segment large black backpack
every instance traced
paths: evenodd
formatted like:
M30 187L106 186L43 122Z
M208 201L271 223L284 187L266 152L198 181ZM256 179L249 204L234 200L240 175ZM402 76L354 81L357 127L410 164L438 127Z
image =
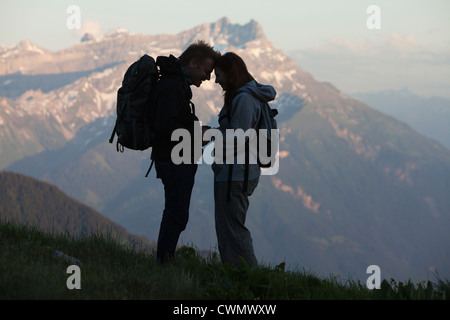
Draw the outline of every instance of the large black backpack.
M123 152L125 148L143 151L153 146L154 138L154 133L151 108L151 97L153 90L159 79L159 73L154 59L146 54L135 62L127 69L122 82L122 87L118 90L117 97L117 116L115 125L109 143L113 142L115 134L117 134L117 151Z

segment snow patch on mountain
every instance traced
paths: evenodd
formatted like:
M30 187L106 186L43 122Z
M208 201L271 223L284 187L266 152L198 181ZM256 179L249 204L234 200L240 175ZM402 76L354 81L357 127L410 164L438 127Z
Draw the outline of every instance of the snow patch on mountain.
M39 47L35 44L28 40L24 40L20 42L15 46L9 49L6 49L0 50L0 58L3 59L9 58L21 54L37 54L41 55L46 53L49 52Z
M6 54L11 58L12 70L22 65L37 76L25 75L25 80L34 80L33 84L42 82L35 80L54 77L53 82L63 82L61 75L73 77L67 85L47 91L35 87L17 95L12 116L34 116L47 117L57 122L65 132L64 136L72 138L81 127L105 116L115 114L117 91L120 87L125 72L129 65L140 58L144 53L155 57L172 55L179 56L190 43L200 39L208 41L222 52L226 50L234 51L243 57L252 73L259 82L275 86L280 96L287 92L297 96L298 101L292 98L286 109L295 112L301 109L301 95L306 96L306 86L299 81L304 74L297 68L288 67L285 63L288 59L287 55L277 49L266 39L261 27L254 19L244 25L232 24L229 19L223 18L213 23L206 23L175 35L144 35L134 34L123 29L117 29L99 38L84 37L85 41L65 50L54 53L48 52L27 41L23 41L13 48L0 48L0 58ZM199 114L207 121L216 116L222 106L221 89L214 83L215 77L213 72L210 80L203 83L194 96L200 101L193 101L203 107ZM15 85L16 78L6 74L0 84L5 89ZM50 67L65 71L46 75L42 73L48 61L54 61ZM34 64L29 63L27 52L42 56L41 60L37 59ZM80 73L77 79L73 73ZM284 98L278 100L284 103ZM295 108L291 103L297 103Z

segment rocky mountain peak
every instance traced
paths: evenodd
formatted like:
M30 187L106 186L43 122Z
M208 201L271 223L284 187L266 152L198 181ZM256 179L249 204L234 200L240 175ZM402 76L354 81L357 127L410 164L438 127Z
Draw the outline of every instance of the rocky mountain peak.
M81 42L95 41L96 39L94 35L90 33L85 33L81 39Z
M40 55L47 53L48 53L48 51L42 48L41 48L29 40L22 40L22 41L18 43L18 44L11 48L6 48L0 49L1 56L0 57L4 59L21 54L26 56L39 54Z
M121 28L116 28L110 32L107 35L106 33L106 38L116 38L129 36L134 35L133 33L125 29Z
M22 40L17 44L16 49L20 50L24 50L29 51L35 49L37 46L29 40Z
M247 43L256 40L262 39L266 39L261 25L253 19L246 24L242 25L236 24L232 24L229 18L223 17L217 21L210 24L210 37L218 44L228 44L238 48L244 48Z

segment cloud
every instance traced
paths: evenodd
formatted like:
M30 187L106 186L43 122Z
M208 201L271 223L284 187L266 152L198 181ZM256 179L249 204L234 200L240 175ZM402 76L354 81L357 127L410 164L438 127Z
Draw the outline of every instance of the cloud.
M80 38L86 34L87 32L95 37L99 37L103 35L103 32L100 23L97 21L84 20L82 24L80 29L75 29L74 32L77 37Z
M334 38L324 45L290 53L301 67L315 76L318 80L331 82L342 91L349 93L396 89L407 87L416 94L448 96L450 85L450 49L438 49L419 41L412 35L402 35L395 33L391 33L372 41L352 41L345 39Z
M356 42L343 39L334 38L330 40L330 43L321 47L312 48L308 51L316 51L322 54L334 54L364 57L368 57L381 56L390 58L401 57L408 55L427 52L428 53L434 53L435 50L424 43L419 42L413 35L400 35L396 33L392 33L384 36L381 40L375 41Z
M364 56L369 57L377 54L376 50L374 45L370 43L363 43L353 42L345 39L341 39L333 38L328 45L321 48L312 48L311 51L319 51L323 54L327 54L331 53L336 54L342 54L342 52L346 52L351 55Z
M407 35L403 36L396 33L391 33L385 37L385 42L390 48L398 50L400 52L413 52L419 50L426 50L427 46L423 43L419 42L413 35Z

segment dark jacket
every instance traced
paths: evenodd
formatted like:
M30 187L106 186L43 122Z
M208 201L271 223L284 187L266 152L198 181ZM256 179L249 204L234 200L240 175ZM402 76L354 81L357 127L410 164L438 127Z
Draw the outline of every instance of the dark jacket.
M180 142L177 141L171 141L171 137L174 130L182 128L188 130L191 134L193 144L194 130L194 125L197 118L191 109L191 104L192 92L190 88L190 81L174 56L170 55L169 57L157 57L157 65L159 66L161 77L152 95L152 101L154 113L153 116L156 133L156 139L152 151L151 159L162 161L170 161L172 148Z

